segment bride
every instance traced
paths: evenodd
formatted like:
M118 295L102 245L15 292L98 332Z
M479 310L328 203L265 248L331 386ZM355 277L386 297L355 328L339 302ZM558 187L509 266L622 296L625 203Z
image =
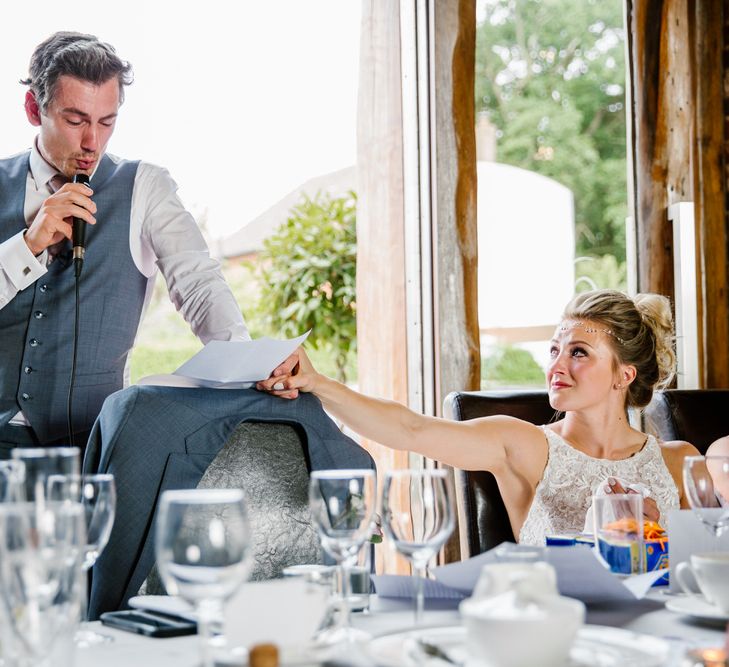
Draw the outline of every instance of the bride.
M546 535L581 530L593 495L601 486L604 493L639 492L631 487L637 484L647 488L644 511L647 520L664 522L669 508L688 507L681 480L683 458L698 453L692 445L684 441L661 442L629 425L627 408L643 408L650 402L654 389L663 387L672 379L675 362L671 313L667 298L653 294L642 294L632 298L613 290L598 290L577 295L565 309L550 344L550 361L546 373L550 405L564 415L558 421L541 426L503 415L458 422L420 415L395 402L367 397L317 372L301 348L295 374L286 372L284 364L270 378L258 384L258 388L294 400L300 391L316 394L328 412L365 437L398 450L410 450L460 469L490 471L496 478L515 535L524 543L543 544Z

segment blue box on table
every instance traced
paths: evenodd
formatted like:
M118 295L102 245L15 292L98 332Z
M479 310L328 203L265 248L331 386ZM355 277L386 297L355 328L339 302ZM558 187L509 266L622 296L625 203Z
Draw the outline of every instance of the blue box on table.
M638 560L637 543L617 538L613 540L601 540L600 545L600 555L609 565L612 572L619 574L629 575L636 570ZM659 586L668 584L668 541L665 537L656 539L645 539L644 544L646 572L662 569L666 569L666 573L652 585ZM589 534L567 534L546 536L546 546L571 546L579 544L594 546L594 537Z

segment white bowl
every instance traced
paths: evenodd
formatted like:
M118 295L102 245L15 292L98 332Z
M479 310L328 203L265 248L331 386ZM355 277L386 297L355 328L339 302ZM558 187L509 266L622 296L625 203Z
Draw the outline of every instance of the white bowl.
M489 667L564 667L571 647L579 628L584 624L585 608L583 602L560 596L554 596L521 606L506 604L503 595L489 598L473 598L463 601L459 607L466 630L466 642L468 654L479 664Z

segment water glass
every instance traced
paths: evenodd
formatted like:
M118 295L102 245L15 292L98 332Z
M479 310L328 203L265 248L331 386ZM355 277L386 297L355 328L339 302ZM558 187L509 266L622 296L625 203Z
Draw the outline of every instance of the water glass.
M47 498L51 501L69 501L81 503L84 509L87 539L84 554L84 570L90 569L96 561L108 542L114 522L116 502L116 492L114 478L112 474L54 475L47 477Z
M645 557L643 498L641 494L610 494L593 497L594 534L596 546L601 556L608 564L613 573L626 575L644 573L646 568Z
M692 456L684 458L683 469L683 479L685 491L688 501L695 515L717 539L729 528L729 456Z
M547 562L547 551L546 547L535 545L518 544L509 542L504 542L491 551L497 562L504 563L512 563L529 564L541 562Z
M349 569L349 592L347 600L350 611L367 611L369 607L369 600L371 589L371 575L372 552L373 544L367 540L360 548L354 558L350 562ZM343 592L338 590L338 595L343 598Z
M394 542L396 549L412 562L414 578L414 596L415 626L420 625L424 608L423 581L425 577L428 563L443 546L454 529L455 521L452 485L446 469L422 469L418 470L393 470L386 473L383 489L383 527L386 533Z
M247 578L250 567L251 533L242 491L238 489L195 489L178 491L167 491L162 494L157 522L155 548L159 572L169 594L178 595L196 606L197 619L203 667L211 667L215 664L212 625L222 619L222 605L234 594Z
M2 634L3 654L8 664L26 667L70 667L73 661L74 644L73 637L78 621L84 593L82 562L85 539L83 509L79 503L58 502L31 503L0 503L0 597L2 612L0 616L0 630Z
M373 470L365 469L319 471L312 472L310 479L309 498L312 517L320 536L322 546L338 563L339 589L341 593L341 611L339 624L317 634L317 643L324 645L365 641L370 638L367 633L351 627L349 619L351 587L351 569L361 547L371 535L375 506L375 475Z
M90 474L88 475L50 475L47 479L47 497L49 501L67 501L79 503L83 506L86 531L86 541L82 566L84 571L88 571L94 564L108 543L115 516L116 496L114 477L110 474ZM75 635L75 641L80 648L113 641L111 636L98 633L83 626ZM84 595L81 616L82 622L86 620L87 612L86 595Z
M0 502L19 502L25 500L25 466L22 461L12 460L4 460L0 462Z
M56 447L46 448L35 447L31 448L15 448L12 452L12 460L22 461L25 467L25 501L45 500L47 479L52 474L65 475L78 475L80 467L80 450L75 447Z

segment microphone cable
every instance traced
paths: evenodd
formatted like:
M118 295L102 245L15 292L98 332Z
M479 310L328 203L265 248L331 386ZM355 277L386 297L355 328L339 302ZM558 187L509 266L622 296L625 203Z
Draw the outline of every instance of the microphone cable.
M75 307L74 330L72 360L72 365L68 395L67 410L67 415L69 439L69 446L74 447L75 441L72 423L73 390L75 381L79 327L79 315L80 295L79 291L80 281L80 271L75 272Z
M69 446L74 447L75 443L72 416L73 392L75 381L78 346L80 311L80 276L83 266L85 247L85 221L74 216L72 235L74 271L75 283L75 308L74 329L71 372L67 405L67 424L69 440ZM73 178L73 183L81 183L88 186L89 178L87 174L76 174Z

